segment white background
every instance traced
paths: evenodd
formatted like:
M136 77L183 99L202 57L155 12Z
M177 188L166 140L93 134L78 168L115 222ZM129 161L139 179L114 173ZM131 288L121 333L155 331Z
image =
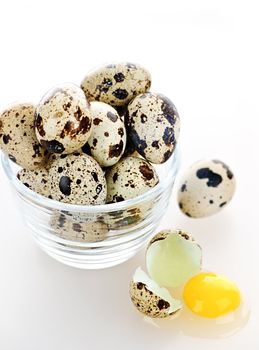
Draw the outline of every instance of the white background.
M182 170L198 159L209 157L221 159L231 166L237 177L237 191L233 202L219 214L207 219L195 220L183 216L176 207L175 196L160 228L180 227L192 233L203 247L205 268L226 275L237 282L243 292L245 307L244 316L230 324L217 325L199 320L189 322L179 319L151 323L144 319L133 307L128 296L128 284L135 268L144 261L144 252L122 265L108 270L96 271L83 271L64 266L50 258L39 250L24 228L4 176L0 175L0 280L0 350L16 350L146 349L150 350L189 349L258 350L259 346L258 326L259 322L259 285L258 270L259 262L258 185L259 163L258 159L259 77L259 63L258 40L259 27L257 1L200 0L192 1L121 1L9 1L0 2L0 101L1 109L13 101L32 101L37 103L43 94L54 85L67 81L79 83L88 70L103 62L126 60L143 64L151 71L153 78L152 90L169 96L177 107L182 119L181 147L182 151Z

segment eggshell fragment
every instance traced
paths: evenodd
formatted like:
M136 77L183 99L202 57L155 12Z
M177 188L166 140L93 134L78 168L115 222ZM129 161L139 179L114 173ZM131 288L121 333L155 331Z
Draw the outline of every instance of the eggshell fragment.
M182 305L180 301L173 298L167 289L159 287L159 285L147 276L147 274L139 267L135 272L132 280L130 286L130 296L133 303L140 312L150 317L155 318L165 318L170 316L174 314L181 309Z

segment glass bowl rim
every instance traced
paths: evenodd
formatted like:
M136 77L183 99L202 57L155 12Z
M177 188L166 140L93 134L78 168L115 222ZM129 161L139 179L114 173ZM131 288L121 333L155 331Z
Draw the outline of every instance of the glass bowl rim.
M175 148L173 155L166 161L171 163L169 170L166 176L163 180L160 179L159 183L154 187L147 191L143 194L133 198L124 201L113 203L98 205L85 205L71 204L57 201L38 194L27 187L18 179L10 164L12 162L6 154L2 153L1 157L1 161L5 174L15 189L21 194L31 201L41 206L57 210L71 212L91 213L106 212L111 212L128 209L128 207L139 204L144 201L155 197L169 186L174 180L180 165L180 156L179 147ZM158 166L164 166L162 164Z

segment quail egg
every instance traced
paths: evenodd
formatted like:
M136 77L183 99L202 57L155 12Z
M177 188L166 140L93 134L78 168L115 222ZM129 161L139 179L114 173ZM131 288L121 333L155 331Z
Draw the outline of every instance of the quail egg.
M143 159L135 157L126 157L121 160L110 169L106 172L107 188L107 203L118 202L136 197L144 193L155 186L159 181L159 179L153 166Z
M154 318L165 318L170 316L174 314L182 308L182 303L178 300L173 298L167 289L159 287L159 285L147 276L147 274L139 267L135 272L132 280L130 286L130 296L132 301L135 306L139 311L147 316Z
M127 228L129 228L137 224L145 219L149 213L149 212L153 206L153 203L148 202L150 203L141 204L137 204L128 208L124 210L119 210L112 212L106 213L104 216L103 221L108 225L110 230L121 230Z
M106 238L108 232L108 228L106 224L102 222L96 221L87 221L79 219L75 219L75 217L70 217L61 213L56 213L52 216L50 224L55 234L64 239L81 242L96 242L101 241Z
M180 121L178 113L173 103L166 97L160 94L150 93L144 93L136 97L129 103L126 117L126 121L128 129L128 136L139 154L152 163L159 164L163 163L170 158L176 146L179 134L180 126Z
M92 204L104 204L106 199L107 189L104 173L98 163L91 157L87 155L78 153L77 155L71 154L64 158L60 158L52 162L49 171L49 183L52 197L56 200L67 203L76 204L83 204L87 205Z
M40 145L36 137L34 129L34 122L35 106L28 103L16 104L7 109L0 114L0 149L9 156L11 160L26 169L31 170L37 169L45 164L48 152Z
M64 153L71 153L76 151L86 143L91 133L92 121L90 106L82 90L74 84L67 84L55 88L49 91L43 98L37 107L35 117L35 123L36 135L42 146L50 152L59 154Z
M113 106L122 106L127 104L134 97L149 90L151 83L151 76L147 70L139 65L130 63L118 63L116 64L109 64L96 69L88 74L81 83L81 87L90 101L99 101L107 103Z
M49 169L54 161L61 158L61 159L65 159L69 154L63 154L51 153L48 159L48 161L46 165L46 169ZM83 154L85 154L91 156L91 152L88 143L85 144L85 145L78 150L70 154L72 154L76 156Z
M191 277L199 272L201 268L202 256L201 247L192 239L190 235L185 232L178 230L165 230L154 236L149 245L146 252L146 264L148 272L152 279L161 286L165 287L178 288Z
M107 104L100 102L91 102L91 109L93 121L93 127L91 135L88 141L90 148L92 157L103 167L108 167L113 165L117 163L123 154L125 148L126 142L126 132L124 124L122 120L115 109Z
M221 161L217 160L201 160L201 161L194 163L187 171L181 180L178 192L178 203L183 213L192 218L199 218L208 216L216 213L226 206L229 203L233 196L235 191L235 178L229 167Z
M29 170L23 169L18 172L17 177L24 185L33 191L43 196L51 198L48 179L48 171L43 168L39 168L41 169L33 170Z

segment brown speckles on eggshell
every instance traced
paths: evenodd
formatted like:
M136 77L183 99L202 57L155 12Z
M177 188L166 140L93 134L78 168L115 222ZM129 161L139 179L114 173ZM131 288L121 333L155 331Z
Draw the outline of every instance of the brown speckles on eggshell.
M115 74L114 77L115 81L118 82L123 82L125 78L125 75L121 72L119 72Z
M159 232L154 236L153 236L148 245L147 248L147 250L150 246L152 244L155 242L166 239L170 234L175 234L175 233L179 235L187 240L189 240L193 242L195 242L194 238L187 233L187 232L180 230L164 230Z
M166 161L173 153L177 143L180 128L179 117L175 107L171 101L168 98L158 94L152 93L145 93L140 95L139 95L130 102L128 106L126 122L127 122L128 135L135 148L144 158L153 163L160 164Z
M164 318L170 316L175 312L170 312L170 306L169 302L163 299L157 295L152 292L144 283L138 282L133 282L133 280L130 284L130 296L133 303L139 311L147 316L154 318Z
M103 121L101 119L96 117L97 118L94 118L93 123L94 125L98 125Z
M126 104L135 96L148 90L151 84L151 78L149 72L141 66L134 64L120 63L103 66L89 73L85 78L81 84L81 86L89 100L93 101L93 100L107 103L114 106L122 106Z
M92 124L92 120L90 106L82 90L74 84L66 84L59 88L53 89L43 97L36 110L35 121L36 135L41 144L51 152L62 153L64 152L71 153L82 147L87 141L90 135ZM53 145L49 146L49 142L59 144L62 146L57 147Z
M147 164L142 164L144 165L140 165L139 169L144 178L149 181L150 180L154 178L154 172L152 168Z
M108 189L107 200L108 202L112 202L119 197L126 199L130 199L135 197L144 193L157 184L159 180L154 168L150 164L144 160L136 157L126 157L121 160L110 169L106 172L107 185Z
M122 140L117 144L113 145L110 145L109 148L109 157L111 158L115 158L113 157L119 158L123 153L124 144Z
M18 104L12 106L0 114L1 129L0 142L0 147L4 153L8 154L10 158L15 159L17 164L28 170L33 170L45 165L48 156L40 145L36 138L34 130L34 124L35 106L26 102L25 104Z
M29 170L23 169L18 172L17 177L25 186L29 188L33 191L37 193L46 197L49 197L50 193L49 183L48 178L48 171L43 168L39 168L41 169L33 170Z
M97 162L91 157L82 153L78 155L71 154L64 158L60 157L52 161L49 171L49 179L51 193L54 199L62 202L76 204L104 204L106 199L107 189L105 178L102 170ZM62 172L57 171L62 167Z
M194 218L206 217L216 213L224 207L227 203L231 201L235 191L235 178L232 172L226 164L220 161L210 160L202 160L195 163L186 171L181 180L178 192L178 203L180 208L185 215Z
M70 216L57 212L52 215L50 222L50 226L52 227L53 233L62 238L62 239L79 242L98 242L103 240L106 238L108 231L108 226L104 223L100 221L90 221L86 218L74 215Z
M94 120L98 119L98 123L94 123L91 136L88 141L91 150L91 154L98 162L102 167L108 167L113 165L118 162L123 154L125 148L126 140L126 132L124 124L117 112L114 108L104 103L95 101L91 103L91 110Z

